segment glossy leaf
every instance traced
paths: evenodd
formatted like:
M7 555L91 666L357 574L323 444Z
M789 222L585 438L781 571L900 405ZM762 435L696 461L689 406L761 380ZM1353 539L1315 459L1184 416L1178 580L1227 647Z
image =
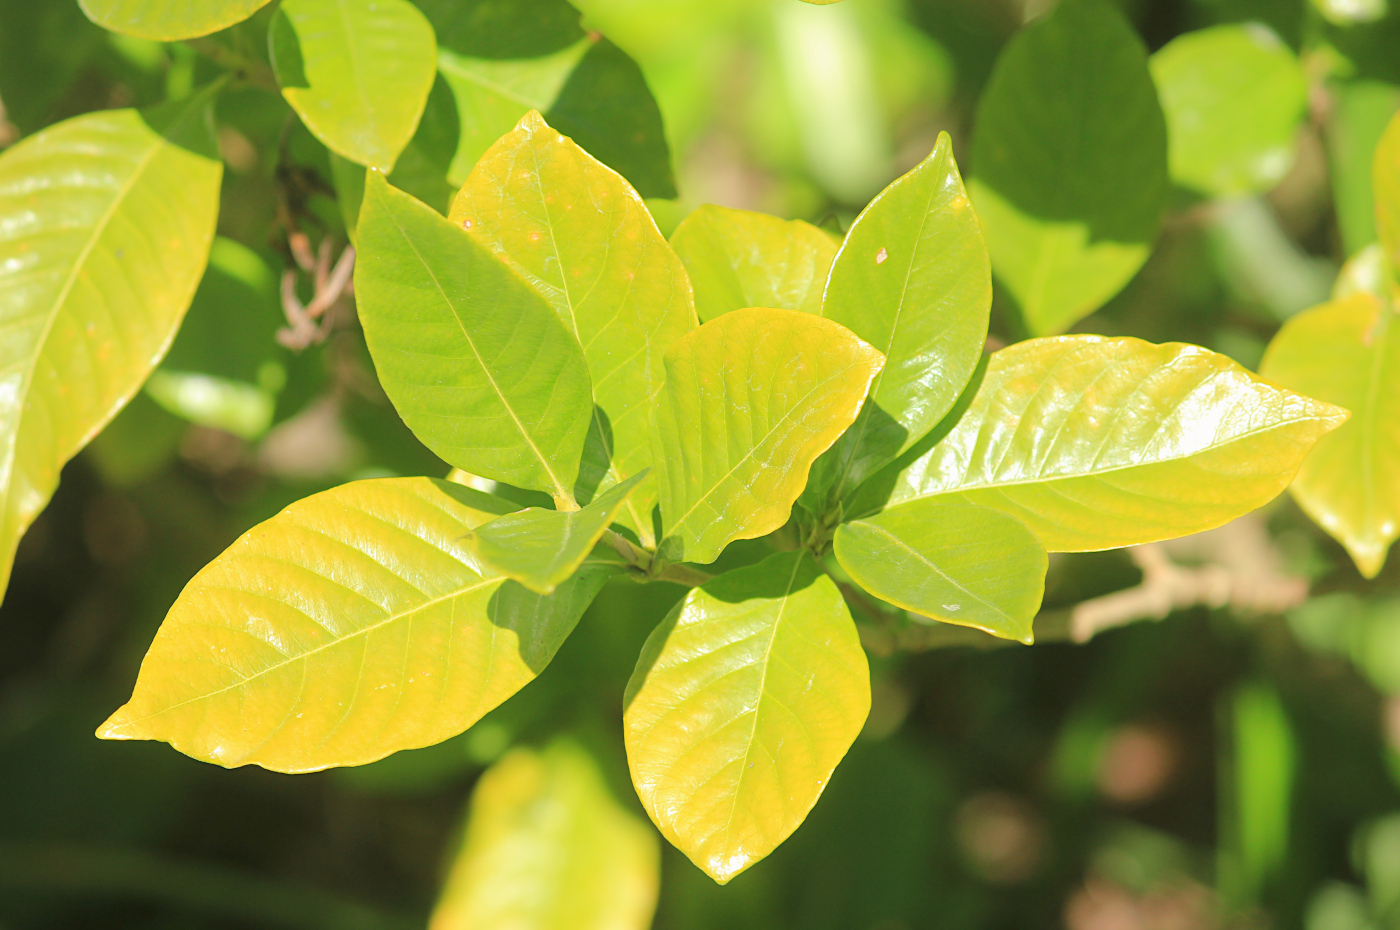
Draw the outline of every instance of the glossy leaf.
M705 204L683 220L672 235L671 244L684 263L695 291L696 312L703 322L729 311L749 307L769 307L794 310L820 315L822 295L839 242L828 232L799 220L786 221L766 214Z
M1263 376L1296 390L1348 408L1354 417L1330 435L1322 438L1299 470L1290 491L1309 516L1345 545L1363 575L1369 578L1379 573L1391 544L1400 534L1400 387L1400 329L1394 312L1372 295L1364 292L1309 310L1290 319L1271 342L1260 369Z
M665 836L717 882L724 883L775 849L805 818L863 725L870 708L869 671L856 629L840 593L806 552L787 552L723 575L690 592L648 638L625 694L624 733L633 782L646 810Z
M124 406L168 349L199 282L214 234L222 167L214 156L208 121L209 95L201 94L178 106L144 114L131 110L104 111L69 120L19 142L0 155L0 324L6 333L0 349L0 589L6 583L19 539L56 489L62 467Z
M978 364L985 346L992 290L988 253L953 157L950 137L944 132L931 156L880 194L854 222L835 261L823 303L822 315L847 327L887 356L885 368L877 375L859 419L815 468L813 484L838 499L913 445L948 413Z
M605 492L587 506L578 511L560 511L532 508L500 517L475 529L469 537L472 546L484 563L539 594L550 594L576 571L615 518L629 495L646 476L646 469Z
M666 383L656 408L653 460L658 463L663 534L662 554L671 561L711 562L733 540L760 537L781 527L806 483L811 464L853 422L884 356L837 323L796 311L750 307L717 317L675 343L665 355Z
M588 426L591 389L582 350L543 297L461 228L370 172L358 223L355 287L360 321L382 385L407 425L429 448L448 462L471 473L566 498L573 487Z
M569 743L557 743L542 751L516 749L492 766L477 783L472 797L466 834L429 925L429 930L644 930L650 927L659 887L660 849L653 830L613 800L595 763L585 752Z
M1400 268L1400 112L1397 112L1388 125L1375 152L1373 184L1376 209L1376 223L1379 239L1393 268Z
M1347 411L1259 380L1227 358L1194 346L1086 336L1033 339L995 353L967 411L943 440L897 475L889 502L955 496L1007 512L1028 526L1050 552L1106 549L1171 538L1213 528L1265 504L1285 488L1316 440L1345 422Z
M1232 197L1267 191L1279 183L1294 163L1297 135L1307 108L1307 81L1297 57L1267 27L1251 24L1219 26L1182 34L1152 56L1151 66L1168 124L1170 177L1177 183L1212 197Z
M246 19L270 0L79 0L79 4L90 19L110 31L157 41L174 41L198 37L222 30Z
M1018 520L994 509L947 498L925 498L894 506L876 515L839 526L832 547L841 566L861 587L882 599L922 617L979 629L1000 637L1033 643L1032 623L1041 603L1049 557L1037 537Z
M970 193L985 234L994 271L1015 298L1032 334L1056 334L1098 308L1134 277L1151 250L1168 197L1166 126L1141 40L1109 0L1064 0L1051 14L1026 26L1004 49L978 107Z
M581 499L651 465L650 413L664 378L663 352L695 325L691 288L682 264L661 235L640 197L623 178L554 130L533 110L481 159L454 202L449 218L504 260L546 298L582 346L593 388L592 438ZM656 482L649 482L636 492L628 507L626 523L650 542ZM588 420L586 406L579 410L580 420Z
M435 80L436 42L429 22L408 0L283 0L269 29L271 59L284 96L308 127L328 148L349 160L389 172L413 136Z
M546 666L616 564L600 560L550 597L541 598L479 564L466 545L466 532L514 507L504 500L447 482L417 477L358 481L303 499L248 532L192 579L171 609L143 662L132 699L100 727L102 739L161 739L189 756L229 767L252 764L287 773L371 762L398 750L431 745L462 731L533 679Z

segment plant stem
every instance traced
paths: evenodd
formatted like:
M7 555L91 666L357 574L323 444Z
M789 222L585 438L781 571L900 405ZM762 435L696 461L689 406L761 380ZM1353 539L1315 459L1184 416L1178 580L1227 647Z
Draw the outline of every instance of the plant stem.
M263 62L232 49L209 37L185 40L183 44L217 64L228 69L251 84L280 95L280 87L271 69Z
M683 564L671 564L666 566L655 576L656 580L672 582L690 587L698 587L713 579L713 575Z

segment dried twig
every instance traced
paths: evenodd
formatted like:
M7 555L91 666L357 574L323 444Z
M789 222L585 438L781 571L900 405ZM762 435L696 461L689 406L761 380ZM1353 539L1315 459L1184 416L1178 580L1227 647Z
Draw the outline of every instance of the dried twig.
M317 256L311 260L307 238L299 233L289 237L289 244L298 264L313 276L315 290L311 301L303 306L296 294L297 270L288 268L284 273L281 284L281 301L289 326L278 331L277 340L283 346L298 351L323 342L329 334L334 318L326 312L351 291L355 253L353 247L347 246L332 268L330 263L332 250L329 237L322 240Z

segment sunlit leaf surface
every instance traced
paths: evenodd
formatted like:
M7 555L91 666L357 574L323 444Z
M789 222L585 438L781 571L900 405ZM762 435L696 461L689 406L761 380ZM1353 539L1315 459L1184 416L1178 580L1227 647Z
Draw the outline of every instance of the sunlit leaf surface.
M822 296L839 241L826 231L800 220L785 221L767 214L706 204L693 211L672 233L671 244L685 264L695 290L696 309L700 320L707 321L729 311L749 307L768 307L797 310L820 315Z
M382 385L406 423L429 448L452 464L474 474L562 497L572 491L587 430L592 393L582 350L543 297L457 225L390 185L377 172L370 172L358 225L355 288L360 321Z
M842 567L861 587L882 599L926 618L971 627L1029 644L1033 641L1032 622L1041 602L1048 557L1038 538L1015 518L999 511L955 499L935 497L915 500L889 508L878 515L840 525L834 537L834 552Z
M657 407L654 457L660 471L660 500L664 531L662 553L672 561L711 562L732 540L761 537L783 525L804 485L812 462L854 421L871 382L883 363L883 355L837 323L797 311L750 307L721 315L681 339L666 354L666 383Z
M222 168L215 157L207 121L209 96L202 94L174 108L144 114L131 110L104 111L69 120L21 141L0 155L0 326L6 335L0 345L0 584L5 585L18 541L57 487L61 468L128 402L167 350L200 281L214 233Z
M1400 269L1400 112L1397 112L1388 125L1375 154L1373 172L1373 187L1375 200L1377 232L1393 269Z
M1110 0L1064 0L1053 12L1020 30L1003 52L978 106L969 189L986 236L994 271L1018 302L1027 325L1033 334L1059 333L1103 304L1131 279L1149 255L1168 198L1166 126L1141 39Z
M664 379L663 352L696 325L690 285L682 264L661 235L640 197L623 178L554 130L533 110L481 159L454 202L449 218L506 261L546 298L583 347L596 407L577 410L591 430L589 455L579 481L584 485L582 498L652 465L649 416ZM629 504L626 523L650 542L655 481L638 489Z
M309 128L329 149L352 161L389 172L415 133L436 76L436 46L433 31L425 17L407 0L283 0L269 30L272 61L284 96Z
M429 926L429 930L643 930L650 927L659 886L660 846L650 826L621 807L610 794L594 762L584 751L568 743L557 743L542 751L516 749L497 763L475 784L466 833Z
M772 851L804 820L864 723L870 707L869 672L854 624L838 589L806 552L779 553L756 565L727 573L690 592L649 637L627 689L624 721L626 745L633 781L646 809L666 837L715 880L724 883Z
M151 40L173 41L198 37L224 29L246 19L270 0L78 0L82 9L94 22L112 31ZM52 0L32 0L38 3L46 3Z
M1369 293L1356 293L1348 298L1323 305L1291 318L1271 343L1260 368L1262 375L1283 385L1350 409L1353 418L1330 435L1322 438L1301 467L1290 489L1294 497L1309 515L1345 546L1366 578L1379 573L1391 544L1400 534L1400 326L1392 309Z
M1315 441L1344 422L1347 411L1259 380L1224 356L1180 343L1157 345L1130 338L1067 336L1030 340L996 352L968 410L944 440L897 475L890 502L955 495L1009 513L1027 525L1050 551L1099 550L1170 538L1213 528L1268 502L1286 487Z
M856 423L815 467L813 484L837 500L915 443L945 416L972 374L985 347L992 288L987 250L952 154L950 137L944 132L931 156L880 194L855 221L834 264L821 315L844 325L886 355L886 365L872 384L870 398Z
M547 665L616 564L608 560L590 564L551 597L540 597L479 564L464 538L473 527L515 508L504 500L447 482L417 477L358 481L304 499L249 531L192 579L171 609L143 662L133 697L98 730L103 739L161 739L189 756L230 767L251 763L286 773L371 762L398 750L431 745L459 733L529 682Z
M577 511L560 511L532 508L500 517L477 528L469 537L472 546L486 564L539 594L550 594L576 571L621 509L628 496L646 476L645 469L605 492L587 506Z

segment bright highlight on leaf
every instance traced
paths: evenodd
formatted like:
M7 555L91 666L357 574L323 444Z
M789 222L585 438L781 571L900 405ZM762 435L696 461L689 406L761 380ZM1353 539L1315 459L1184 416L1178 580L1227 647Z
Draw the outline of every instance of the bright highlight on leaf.
M1059 333L1113 297L1136 273L1150 253L1168 197L1166 126L1141 39L1109 0L1063 0L1052 13L1020 30L1003 51L977 109L970 193L986 236L994 271L1019 304L1028 328L1036 335Z
M150 40L175 41L203 36L226 28L246 19L267 4L270 0L78 0L85 14L97 24L111 31Z
M182 103L155 111L113 110L73 118L23 140L0 155L0 323L7 334L0 345L0 590L7 583L18 541L56 489L62 467L128 402L168 349L195 292L213 240L222 168L214 153L208 125L209 95L204 92Z
M654 458L660 471L660 502L664 533L661 553L670 561L712 562L732 540L760 537L781 527L805 484L811 463L853 422L884 356L837 323L796 311L750 307L721 315L678 341L666 352L666 382L655 412Z
M132 699L99 728L102 739L161 739L189 756L229 767L252 764L287 773L369 763L398 750L432 745L466 729L532 679L546 666L605 580L618 569L612 560L589 565L551 597L539 597L478 563L464 539L469 530L512 509L508 502L451 483L419 477L359 481L306 498L251 530L191 580L164 621L144 661Z
M1137 339L1067 336L1026 341L996 352L968 410L940 443L899 474L889 498L891 503L952 495L1009 513L1030 528L1050 552L1100 550L1171 538L1214 528L1267 503L1286 487L1315 442L1347 420L1346 410L1280 388L1256 378L1224 356L1177 342L1157 346Z
M834 552L842 567L864 590L921 617L980 629L994 635L1030 644L1033 640L1032 622L1041 604L1048 557L1038 538L1018 520L996 510L949 498L928 498L897 505L875 516L841 525L834 536Z
M1307 81L1297 57L1268 28L1254 24L1217 26L1179 36L1151 57L1151 66L1169 128L1170 175L1178 183L1214 197L1233 197L1266 191L1279 184L1294 162L1297 134L1307 108Z
M769 307L821 314L822 295L839 243L830 233L800 220L785 221L771 215L705 204L689 215L673 232L670 243L686 266L695 291L696 310L702 322L733 310L749 307Z
M1349 408L1353 414L1351 420L1320 441L1301 466L1290 489L1300 506L1321 526L1345 545L1362 574L1371 579L1379 573L1391 544L1400 534L1400 377L1400 331L1394 310L1371 294L1357 293L1345 299L1325 304L1291 318L1271 342L1260 369L1262 375L1288 387Z
M429 448L453 465L477 475L567 498L574 487L589 420L578 411L591 409L591 388L582 350L543 297L462 229L370 172L359 220L355 288L360 319L381 383L406 423Z
M481 159L454 202L449 218L509 264L547 300L583 347L595 403L581 478L581 500L652 465L650 413L664 378L663 352L695 325L690 285L680 261L668 246L639 196L623 178L547 125L537 112L529 113ZM647 482L630 500L624 522L649 544L652 540L651 512L656 498L655 482Z
M866 720L870 708L869 672L857 631L840 593L808 553L775 554L759 564L725 574L690 592L648 639L625 695L625 738L633 782L649 814L665 836L717 882L724 883L772 851L804 820Z
M539 594L550 594L577 570L614 519L630 494L647 475L646 469L601 494L600 497L579 511L560 511L532 508L500 517L475 529L468 538L479 557L489 566Z
M519 928L523 930L645 930L650 927L659 887L660 848L653 830L614 801L590 756L571 743L557 743L540 752L518 748L491 767L475 785L465 835L428 930L485 930L489 928Z
M354 162L389 172L414 135L436 75L436 45L432 27L409 0L283 0L269 31L272 62L284 96L310 130L331 150Z

